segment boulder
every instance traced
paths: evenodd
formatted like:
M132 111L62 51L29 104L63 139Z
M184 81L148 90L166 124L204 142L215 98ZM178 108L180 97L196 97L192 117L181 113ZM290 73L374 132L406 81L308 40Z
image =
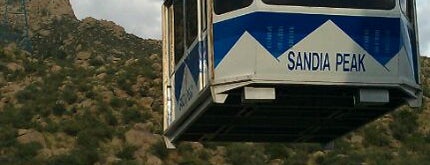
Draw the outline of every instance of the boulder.
M27 130L28 129L19 129L18 132L18 136L17 141L20 143L24 144L34 142L36 142L43 146L44 148L46 147L46 143L45 138L41 133L35 130L31 129Z
M87 51L83 52L79 52L76 56L76 59L79 60L87 60L91 57L91 53L89 52L85 52Z
M49 30L43 29L45 30L42 30L38 32L41 36L46 37L50 35L51 33L51 31Z
M152 54L149 58L149 59L154 61L155 60L159 60L159 55L157 54Z
M154 101L154 99L150 97L145 97L143 98L139 101L139 103L140 105L146 108L151 108Z
M129 97L129 96L126 91L119 89L114 89L114 93L116 97L117 96L119 98L124 99Z
M350 141L353 143L360 144L362 143L364 138L362 136L358 135L354 135L352 136Z
M59 72L62 68L62 67L57 65L53 65L50 69L51 72Z
M108 75L105 73L100 73L102 74L98 74L96 77L101 80L102 79L103 79Z
M284 161L280 159L273 159L275 160L271 160L269 163L269 165L280 165L284 164Z
M9 69L7 70L16 71L23 71L24 69L24 67L16 63L12 62L10 63L9 63L5 66Z
M157 63L154 63L152 66L153 70L155 70L155 71L159 72L163 69L162 68L161 64Z

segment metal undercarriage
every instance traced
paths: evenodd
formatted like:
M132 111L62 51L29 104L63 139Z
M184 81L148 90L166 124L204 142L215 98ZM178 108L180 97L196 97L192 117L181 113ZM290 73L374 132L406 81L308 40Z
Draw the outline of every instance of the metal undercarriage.
M209 100L203 101L181 120L176 123L177 127L166 131L166 135L171 142L175 143L181 141L250 142L304 142L327 143L368 123L387 113L392 111L402 105L406 104L404 92L397 88L387 89L389 92L389 103L378 105L363 105L357 103L357 92L360 87L300 85L291 86L276 86L276 99L270 102L248 103L244 103L242 99L243 88L240 88L228 91L228 96L224 104L214 104L208 95Z

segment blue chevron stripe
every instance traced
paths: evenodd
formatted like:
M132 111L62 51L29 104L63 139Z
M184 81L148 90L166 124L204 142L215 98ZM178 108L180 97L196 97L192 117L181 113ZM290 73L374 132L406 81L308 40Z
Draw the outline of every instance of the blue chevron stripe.
M214 40L215 66L217 66L227 53L244 33L246 31L251 34L254 38L276 58L277 58L293 46L299 42L323 24L329 20L333 21L341 29L371 55L382 65L386 65L400 50L400 18L394 18L371 17L355 16L324 15L314 14L273 13L267 12L255 12L214 24Z

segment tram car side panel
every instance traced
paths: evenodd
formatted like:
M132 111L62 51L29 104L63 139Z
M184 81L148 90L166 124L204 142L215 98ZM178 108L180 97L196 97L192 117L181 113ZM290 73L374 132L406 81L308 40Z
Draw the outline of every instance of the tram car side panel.
M285 84L321 84L332 85L347 84L354 85L395 86L400 84L419 90L418 54L414 29L414 19L410 21L405 14L399 11L400 7L396 0L392 9L373 10L342 8L326 9L307 7L272 5L266 4L260 1L255 1L250 5L233 12L213 15L214 22L213 26L214 56L215 77L214 84L224 84L228 82L232 82L252 80L254 82L274 81Z

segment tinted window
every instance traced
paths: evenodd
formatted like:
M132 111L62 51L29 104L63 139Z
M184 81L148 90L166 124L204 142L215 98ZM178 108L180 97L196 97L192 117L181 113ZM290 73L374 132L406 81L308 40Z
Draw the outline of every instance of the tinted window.
M175 58L175 64L177 64L180 60L184 54L184 29L183 4L181 0L175 0L173 5L174 15L174 47L175 55L174 60Z
M217 15L225 13L239 9L244 8L252 4L253 0L214 0L214 10Z
M197 23L198 25L198 21L197 12L198 14L197 7L197 0L187 0L185 1L186 23L186 41L187 39L186 45L188 49L190 46L197 37L198 31L197 27L198 29Z
M391 9L395 7L395 0L263 0L266 4L283 5L307 6L316 7L324 7L345 8L366 9L383 9L387 10Z

